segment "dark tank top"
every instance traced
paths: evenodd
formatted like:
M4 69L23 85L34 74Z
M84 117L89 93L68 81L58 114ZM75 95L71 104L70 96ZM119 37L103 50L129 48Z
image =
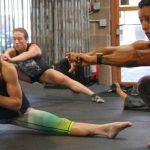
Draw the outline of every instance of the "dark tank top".
M38 80L38 79L43 73L44 72L48 69L50 68L41 57L34 57L36 58L31 58L27 60L23 61L17 62L17 64L21 71L22 71L27 74L30 78L34 80ZM30 47L33 43L28 43L27 48L26 52L27 51L28 51ZM19 55L18 51L16 51L16 54Z
M16 112L6 108L0 106L0 120L3 119L9 119L20 116L20 115L25 113L30 104L29 103L29 102L23 92L22 94L22 105L20 109L20 111ZM8 96L7 90L6 87L6 82L5 84L4 80L0 79L0 95L3 96Z

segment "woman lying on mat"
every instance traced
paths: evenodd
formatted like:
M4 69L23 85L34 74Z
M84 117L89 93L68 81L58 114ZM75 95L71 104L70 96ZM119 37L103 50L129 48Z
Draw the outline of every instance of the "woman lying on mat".
M116 137L120 131L124 130L124 129L132 126L132 123L128 122L118 122L103 124L92 124L75 122L68 119L59 117L51 113L44 111L35 109L31 107L27 98L22 92L21 89L18 79L16 68L15 69L14 65L6 61L1 60L0 63L0 123L5 124L11 124L24 127L33 129L52 134L59 134L75 136L91 136L98 135L105 136L112 139Z

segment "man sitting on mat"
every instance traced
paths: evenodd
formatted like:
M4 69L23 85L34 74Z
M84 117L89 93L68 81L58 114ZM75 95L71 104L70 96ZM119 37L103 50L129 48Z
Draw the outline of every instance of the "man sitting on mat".
M6 61L4 61L0 59L0 123L3 124L11 124L19 126L33 129L47 133L52 134L59 134L75 136L91 136L98 135L105 136L112 139L116 137L120 131L124 130L124 129L132 126L132 122L118 122L103 124L93 124L74 122L68 119L59 117L51 113L44 111L35 109L31 107L27 98L22 92L18 79L18 77L16 69L13 64L10 63Z

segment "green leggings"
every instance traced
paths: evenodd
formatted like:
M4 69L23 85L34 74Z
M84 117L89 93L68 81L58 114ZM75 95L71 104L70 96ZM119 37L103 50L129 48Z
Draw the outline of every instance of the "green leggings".
M66 135L70 134L70 130L73 123L73 122L65 118L61 118L55 115L48 112L39 110L32 108L28 108L28 110L21 116L14 119L11 123L12 124L19 126L33 129L44 132L52 134L61 134Z

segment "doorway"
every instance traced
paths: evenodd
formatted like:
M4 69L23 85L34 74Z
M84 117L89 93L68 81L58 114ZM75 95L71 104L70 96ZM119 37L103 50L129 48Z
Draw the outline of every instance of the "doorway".
M137 6L140 0L119 0L115 3L114 4L113 1L115 2L115 0L113 0L112 2L112 9L117 11L113 12L115 13L112 12L112 30L116 31L114 32L112 32L112 39L116 39L111 41L113 46L120 45L128 44L133 42L137 40L148 40L143 31L142 30L138 16L138 8ZM142 76L150 74L150 67L136 67L128 68L120 67L122 68L117 67L113 67L113 81L118 81L122 84L128 85L131 84L135 84ZM115 16L115 20L114 18Z

